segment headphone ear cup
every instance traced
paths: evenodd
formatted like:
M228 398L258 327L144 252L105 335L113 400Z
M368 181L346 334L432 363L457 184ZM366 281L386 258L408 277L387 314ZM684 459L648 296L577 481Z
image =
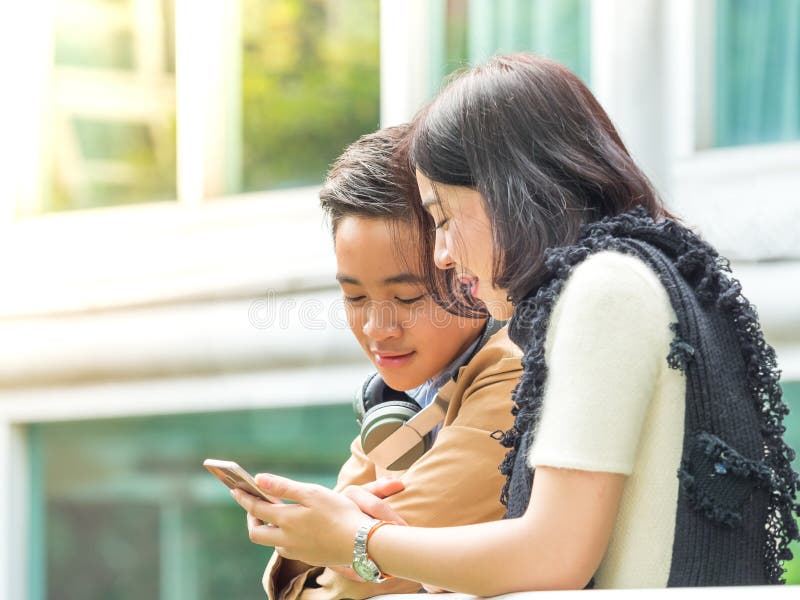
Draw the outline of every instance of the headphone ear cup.
M382 390L386 387L379 373L375 372L367 376L355 395L353 401L353 409L359 426L362 425L365 413L382 400Z
M362 425L365 414L374 408L388 401L410 402L413 406L418 406L406 393L394 389L386 385L379 373L375 372L368 376L364 381L355 396L353 406L357 421Z
M401 400L388 400L367 411L364 417L361 430L361 440L364 451L368 453L393 433L407 421L421 410L418 404L409 399L405 401ZM432 436L426 435L424 439L407 452L401 455L385 468L389 470L406 470L430 448Z

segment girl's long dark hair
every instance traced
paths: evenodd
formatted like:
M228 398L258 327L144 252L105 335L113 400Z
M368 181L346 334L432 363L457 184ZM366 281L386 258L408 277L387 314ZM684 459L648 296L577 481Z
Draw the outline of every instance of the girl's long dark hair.
M492 225L495 251L493 285L509 290L510 299L518 301L536 287L541 278L545 251L549 247L569 245L575 241L581 225L643 205L656 219L668 215L649 180L632 159L605 111L579 78L556 62L528 53L497 56L485 64L468 69L448 85L416 116L409 157L413 165L435 183L470 187L480 192ZM440 287L441 278L432 274L429 280L440 296L447 292Z

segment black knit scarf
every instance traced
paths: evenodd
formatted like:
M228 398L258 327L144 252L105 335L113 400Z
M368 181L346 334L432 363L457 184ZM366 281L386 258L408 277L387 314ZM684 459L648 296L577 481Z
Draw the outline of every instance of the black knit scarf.
M500 498L507 508L506 518L521 516L530 501L533 472L527 467L527 455L539 418L547 372L544 344L551 311L572 269L596 251L612 250L639 257L654 270L667 291L677 317L669 355L665 358L671 368L680 369L686 376L685 432L679 477L680 484L669 586L696 586L780 583L783 572L781 562L792 558L788 543L798 539L797 512L798 475L790 467L795 453L783 441L783 417L789 412L783 400L774 350L765 342L755 310L742 295L740 283L731 277L728 262L690 230L670 218L656 222L641 208L585 226L574 246L550 249L546 258L547 276L543 284L518 304L508 329L511 339L523 349L524 372L514 394L515 425L502 436L501 443L510 449L499 470L508 477Z

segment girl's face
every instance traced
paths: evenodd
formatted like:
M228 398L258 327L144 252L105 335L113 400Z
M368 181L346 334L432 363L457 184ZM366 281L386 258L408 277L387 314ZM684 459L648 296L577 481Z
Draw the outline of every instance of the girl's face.
M477 191L467 187L441 184L433 182L418 170L417 179L423 204L430 213L436 225L435 264L440 269L455 269L460 283L471 290L472 295L482 300L493 317L502 320L508 319L513 314L513 305L507 300L508 290L493 286L494 246L490 220L485 210L483 200Z

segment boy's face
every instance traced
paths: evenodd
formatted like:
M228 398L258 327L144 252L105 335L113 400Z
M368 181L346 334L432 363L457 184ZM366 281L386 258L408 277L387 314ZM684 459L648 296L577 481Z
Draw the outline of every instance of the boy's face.
M418 247L414 242L417 238L413 225L381 219L347 217L339 222L335 236L335 248L337 263L337 278L343 291L350 329L386 383L392 388L403 391L413 389L440 372L469 347L481 332L485 320L453 316L440 307L430 298L415 269ZM407 261L403 259L402 253L409 253Z

